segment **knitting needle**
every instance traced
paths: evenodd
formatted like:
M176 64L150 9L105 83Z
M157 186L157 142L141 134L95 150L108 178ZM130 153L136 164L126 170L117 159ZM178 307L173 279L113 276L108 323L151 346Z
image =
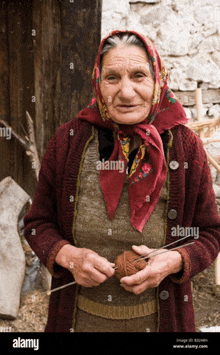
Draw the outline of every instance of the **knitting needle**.
M192 235L188 235L184 237L173 242L161 247L161 248L154 250L149 253L145 254L141 256L139 257L141 258L136 259L135 262L143 259L146 259L150 254L155 253L155 252L168 247L169 246L170 246L185 239L190 237ZM116 269L117 269L117 267L113 268ZM169 249L172 250L174 249ZM158 253L157 255L159 255Z
M163 253L177 249L183 247L193 244L194 244L194 242L188 243L187 244L172 248L173 249L166 250L162 252L157 254L155 252L164 248L180 241L186 238L190 237L190 235L187 236L182 238L169 244L162 247L147 254L142 256L138 259L134 260L136 261L143 260L148 258L150 254L155 253L155 254L151 255L151 257L157 255L159 255ZM51 293L59 290L72 285L76 284L76 281L74 281L70 283L64 285L42 293L43 294L51 295ZM117 266L115 266L114 268L116 271L117 267Z
M184 237L173 242L163 246L160 248L156 250L154 250L149 253L142 255L137 261L141 259L146 259L144 258L155 252L156 251L158 251L162 249L167 248L167 247L172 245L185 239L190 237L192 235L188 235ZM174 249L169 249L172 250Z
M182 247L185 247L193 244L196 242L189 242L191 243L184 244L180 246L175 247L168 250L165 250L160 253L157 253L157 251L163 249L161 248L157 249L144 256L144 255L139 258L133 261L136 262L142 260L148 259L149 258L155 256L171 251L178 249ZM118 266L114 267L115 271L118 267L116 267ZM156 253L150 256L148 255L151 254L154 253ZM165 246L162 248L166 247L168 246ZM172 242L171 244L173 244Z
M168 250L165 250L160 253L156 253L158 251L156 250L155 250L155 254L154 254L150 256L140 257L140 258L135 260L135 261L144 260L148 258L150 258L154 256L155 256L171 251L178 249L182 247L185 247L193 244L196 242L189 242L191 243L184 244L180 246L175 247Z
M49 297L51 294L51 293L59 290L72 285L76 284L76 281L72 281L74 282L71 282L62 286L55 288L51 290L47 290L46 292L40 293L43 294L47 294Z

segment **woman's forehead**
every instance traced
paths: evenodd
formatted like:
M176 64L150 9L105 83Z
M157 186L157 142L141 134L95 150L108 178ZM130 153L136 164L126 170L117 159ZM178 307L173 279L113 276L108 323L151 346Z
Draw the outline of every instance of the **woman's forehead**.
M110 65L107 65L103 67L102 72L104 74L120 72L125 72L125 71L129 72L138 71L150 71L150 67L149 63L142 64L134 63L131 61L127 60L127 61L122 63L118 62L114 64Z
M104 57L103 60L102 67L109 68L113 69L113 68L117 69L118 68L136 66L142 66L146 67L146 64L149 68L149 64L148 60L147 55L144 49L141 48L136 46L127 46L121 45L111 49Z

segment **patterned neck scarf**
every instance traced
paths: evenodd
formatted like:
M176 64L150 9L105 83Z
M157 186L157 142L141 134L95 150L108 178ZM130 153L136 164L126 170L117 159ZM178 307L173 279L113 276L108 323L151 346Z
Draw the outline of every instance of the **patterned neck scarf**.
M114 131L115 142L114 143L114 149L108 162L109 170L106 168L100 170L100 183L107 209L109 218L113 219L122 191L126 177L129 154L130 138L137 135L142 139L137 153L130 170L128 179L129 187L128 191L131 214L130 220L133 227L141 232L154 209L159 199L161 191L167 175L166 163L163 149L163 145L160 134L169 129L177 125L186 123L187 120L184 109L173 93L168 87L167 83L168 79L168 73L156 49L151 41L147 38L133 31L121 31L115 30L106 37L101 42L93 72L93 85L95 93L95 97L87 108L79 113L79 118L90 122L97 126L108 128ZM118 125L110 117L105 103L100 90L100 67L101 51L106 40L109 36L113 36L119 33L129 33L134 34L142 40L148 53L154 72L154 90L152 104L150 112L147 118L140 123L133 125ZM118 162L123 169L122 170L111 168L111 162Z

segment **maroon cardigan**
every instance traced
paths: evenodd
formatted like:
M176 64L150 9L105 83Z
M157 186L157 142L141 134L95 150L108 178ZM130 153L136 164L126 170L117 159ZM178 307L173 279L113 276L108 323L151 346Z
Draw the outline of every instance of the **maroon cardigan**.
M166 210L166 216L165 231L167 244L181 237L171 237L171 228L179 226L188 227L199 227L199 239L195 239L195 244L180 249L183 260L183 271L177 274L166 277L159 286L157 294L159 307L158 331L163 332L190 332L195 331L195 325L190 278L199 273L214 261L219 251L220 237L220 220L217 210L210 172L205 152L201 142L197 135L183 125L178 125L169 132L169 140L167 156L168 178L168 200ZM55 263L56 255L64 244L74 244L72 226L77 206L78 192L78 186L80 182L80 168L85 151L94 132L93 126L88 122L75 119L60 127L53 138L49 142L46 153L43 159L36 193L31 210L25 218L25 236L28 242L39 258L52 274L52 289L73 281L72 273ZM72 327L74 307L78 286L74 285L52 293L50 299L48 321L45 332L70 332ZM173 161L179 164L169 164Z

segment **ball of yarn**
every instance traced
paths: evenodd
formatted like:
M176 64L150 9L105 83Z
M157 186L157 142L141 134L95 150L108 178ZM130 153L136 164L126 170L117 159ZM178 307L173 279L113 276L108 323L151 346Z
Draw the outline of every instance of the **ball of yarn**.
M132 251L125 251L124 253L118 256L115 260L115 264L117 268L116 267L115 275L119 280L123 277L132 275L143 269L147 266L147 263L145 259L137 260L140 259L140 255Z

